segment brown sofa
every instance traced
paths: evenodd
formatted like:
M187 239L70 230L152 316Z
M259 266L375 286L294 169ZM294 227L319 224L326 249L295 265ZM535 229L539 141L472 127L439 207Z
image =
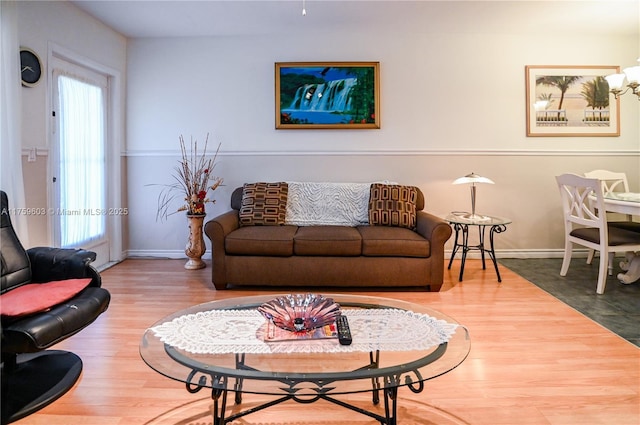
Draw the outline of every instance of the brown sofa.
M231 210L207 222L205 226L205 233L212 243L212 281L216 289L221 290L233 286L344 287L420 287L438 292L443 282L444 264L444 246L452 233L450 226L442 219L423 211L425 198L419 188L411 187L415 190L414 229L385 225L360 225L354 226L332 225L245 225L240 218L246 191L240 186L233 193L231 199Z

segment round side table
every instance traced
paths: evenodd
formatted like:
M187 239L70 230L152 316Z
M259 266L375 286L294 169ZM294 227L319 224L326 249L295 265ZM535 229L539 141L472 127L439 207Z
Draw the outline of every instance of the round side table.
M451 270L452 263L457 252L461 250L461 265L459 277L459 281L463 280L464 267L468 251L472 250L476 250L480 251L482 262L482 269L486 270L485 259L485 251L493 262L497 277L498 282L502 282L497 263L494 248L494 234L506 231L506 226L512 222L511 220L503 217L472 215L465 212L453 212L444 219L452 225L455 232L454 246L448 266ZM478 229L479 241L478 245L469 245L469 226L476 226ZM485 249L485 232L487 227L490 227L489 236L489 249Z

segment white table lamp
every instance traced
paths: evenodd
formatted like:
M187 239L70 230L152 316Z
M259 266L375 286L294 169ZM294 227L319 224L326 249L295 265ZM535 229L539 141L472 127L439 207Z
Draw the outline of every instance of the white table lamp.
M488 178L480 176L472 172L472 173L465 176L459 178L454 181L453 184L470 184L471 194L472 210L471 214L467 214L462 217L464 217L473 220L481 220L487 218L480 215L476 215L475 211L476 195L476 183L481 183L494 184L494 182Z

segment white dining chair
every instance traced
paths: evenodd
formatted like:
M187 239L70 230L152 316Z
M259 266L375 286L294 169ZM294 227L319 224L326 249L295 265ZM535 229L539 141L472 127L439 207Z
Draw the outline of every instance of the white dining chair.
M602 187L604 196L606 196L613 192L629 192L628 179L627 181L626 173L622 172L616 172L599 169L588 172L584 172L584 176L588 178L594 178L600 180Z
M603 196L607 196L615 192L629 192L629 187L626 173L622 172L617 172L600 169L587 172L583 175L588 178L594 178L600 180L603 192ZM609 227L615 227L640 232L640 222L634 222L632 215L627 215L626 220L609 220L608 223ZM596 251L593 250L589 250L587 262L590 265ZM611 275L613 271L613 258L610 258L609 265L609 274Z
M622 172L616 172L599 169L588 172L584 172L584 176L588 178L594 178L600 180L602 186L603 194L606 197L616 192L629 192L629 187L626 173ZM632 222L632 216L628 214L626 222ZM622 225L618 227L627 228ZM640 222L636 224L640 226ZM640 227L636 229L640 231Z
M562 203L565 233L565 251L560 273L561 276L566 276L571 261L573 250L573 245L577 244L599 252L600 260L596 293L603 294L605 289L609 256L619 252L636 251L640 250L640 233L607 225L602 186L600 180L584 177L574 174L564 174L556 177ZM592 206L589 200L590 195L596 196Z

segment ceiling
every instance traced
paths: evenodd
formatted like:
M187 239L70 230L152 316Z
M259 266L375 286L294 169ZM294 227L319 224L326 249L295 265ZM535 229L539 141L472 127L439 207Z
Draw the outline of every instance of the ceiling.
M615 33L638 34L640 30L640 0L555 1L551 0L524 1L444 0L418 0L410 1L388 0L205 0L69 0L78 7L129 38L218 36L272 34L293 34L303 32L394 30L399 22L403 29L416 32L505 33L511 34L524 33L574 32L591 34L596 33ZM302 16L303 5L308 13Z

